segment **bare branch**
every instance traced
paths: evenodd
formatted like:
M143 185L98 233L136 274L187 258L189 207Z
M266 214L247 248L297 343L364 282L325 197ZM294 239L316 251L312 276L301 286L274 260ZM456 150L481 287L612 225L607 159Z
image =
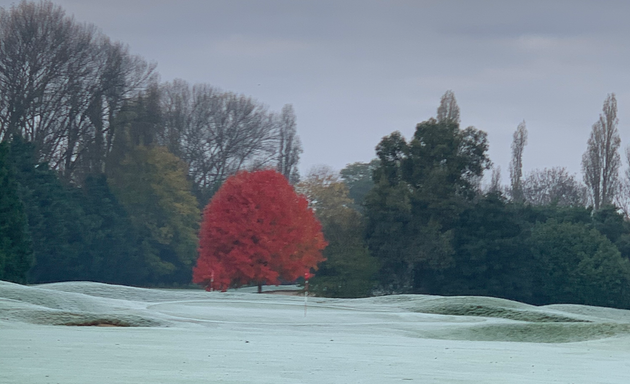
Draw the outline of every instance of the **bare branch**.
M549 169L537 170L532 171L523 181L522 188L524 200L528 203L534 205L582 206L585 206L587 202L587 194L586 187L578 181L574 176L569 174L565 168L559 167L554 167Z

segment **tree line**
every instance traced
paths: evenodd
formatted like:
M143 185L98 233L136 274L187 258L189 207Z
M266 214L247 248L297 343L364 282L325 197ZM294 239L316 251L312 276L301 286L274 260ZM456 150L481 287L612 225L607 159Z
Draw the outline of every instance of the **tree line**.
M139 285L188 284L196 257L201 210L227 177L242 169L275 168L291 181L298 179L297 165L302 151L293 108L288 104L279 112L272 111L255 99L204 84L191 85L182 80L160 83L155 65L130 52L126 45L112 41L92 25L79 23L50 1L32 2L23 1L6 9L0 8L0 173L0 279L33 283L67 280L89 280Z
M618 151L620 143L617 127L615 94L607 96L602 115L593 128L583 160L583 183L560 167L535 170L526 175L522 173L523 155L528 136L525 121L519 124L514 134L509 185L501 185L500 169L493 166L487 154L489 144L485 133L473 127L460 128L459 111L454 94L449 91L442 98L436 116L418 124L410 141L396 131L383 138L376 148L377 158L371 162L350 164L338 173L324 169L314 170L298 186L310 199L330 244L324 252L327 259L311 283L318 294L341 297L358 297L381 293L416 293L446 295L481 295L499 297L535 304L570 303L630 308L630 223L624 207L618 203L624 194ZM491 170L489 182L482 183L483 174Z

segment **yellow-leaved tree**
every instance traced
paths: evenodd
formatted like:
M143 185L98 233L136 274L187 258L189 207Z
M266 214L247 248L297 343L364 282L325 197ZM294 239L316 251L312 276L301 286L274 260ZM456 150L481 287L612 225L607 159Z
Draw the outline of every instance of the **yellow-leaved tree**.
M363 233L364 229L362 215L354 208L354 202L348 195L348 188L341 180L338 174L327 167L320 167L312 170L306 178L296 186L296 190L307 197L311 206L322 225L325 238L329 244L323 253L326 261L320 264L317 275L310 281L312 291L321 296L336 297L364 297L370 295L375 286L375 275L378 270L377 260L371 256L363 240Z
M187 171L186 164L168 151L165 147L139 145L130 149L125 156L109 175L109 181L115 194L127 211L139 235L140 247L147 269L147 282L152 284L167 283L189 283L191 279L191 271L197 256L197 233L201 215L196 200L190 190L190 184L186 177Z

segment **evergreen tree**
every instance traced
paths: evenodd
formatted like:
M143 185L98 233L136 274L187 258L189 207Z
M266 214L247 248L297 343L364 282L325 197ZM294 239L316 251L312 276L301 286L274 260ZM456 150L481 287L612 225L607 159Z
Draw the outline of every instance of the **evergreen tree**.
M533 228L530 242L535 264L533 302L537 304L568 303L630 308L630 300L628 296L630 285L630 261L621 257L616 247L603 235L598 231L576 223L560 223L553 219L545 223L539 223Z
M382 282L390 289L424 291L423 282L415 277L423 270L436 271L453 265L452 231L461 212L477 194L477 180L491 164L486 154L488 147L486 134L472 127L461 130L456 122L447 119L440 122L431 119L417 125L413 139L408 144L397 131L383 139L376 149L380 164L374 173L374 187L366 198L367 240L371 252L381 260L383 267L381 271Z
M140 254L138 237L127 213L111 191L104 175L89 175L84 182L82 188L76 192L83 208L85 214L84 223L85 240L84 259L87 265L86 272L86 280L132 285L142 284L146 281L147 271Z
M623 257L630 260L630 222L624 218L623 214L619 212L615 206L607 205L594 212L592 215L592 219L593 227L610 240L617 248Z
M18 196L18 185L16 181L12 165L9 158L9 144L3 141L0 145L0 280L4 280L19 283L27 283L27 273L32 263L32 251L30 238L27 231L27 221L24 211L23 205Z
M16 135L10 143L10 154L12 163L16 171L16 178L19 185L19 193L24 205L33 244L34 264L29 273L29 282L36 283L85 279L85 265L83 255L85 249L83 212L80 205L58 179L57 174L48 168L47 164L37 162L35 146Z
M422 278L430 283L430 293L453 295L478 295L499 297L521 301L531 301L531 253L526 245L530 225L525 219L528 208L508 202L498 193L490 193L469 206L460 214L458 222L453 231L454 263L453 267L437 273L425 274Z

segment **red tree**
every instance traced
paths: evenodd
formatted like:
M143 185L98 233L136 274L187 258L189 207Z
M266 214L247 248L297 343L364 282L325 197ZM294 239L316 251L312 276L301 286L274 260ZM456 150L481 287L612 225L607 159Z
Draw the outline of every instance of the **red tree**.
M200 233L199 257L193 272L193 282L202 285L208 290L215 289L224 291L229 287L253 283L258 285L260 291L262 284L279 284L280 280L293 281L310 269L316 269L318 263L324 260L321 254L326 245L319 222L303 196L296 194L283 175L271 170L251 172L240 172L226 181L206 207Z

